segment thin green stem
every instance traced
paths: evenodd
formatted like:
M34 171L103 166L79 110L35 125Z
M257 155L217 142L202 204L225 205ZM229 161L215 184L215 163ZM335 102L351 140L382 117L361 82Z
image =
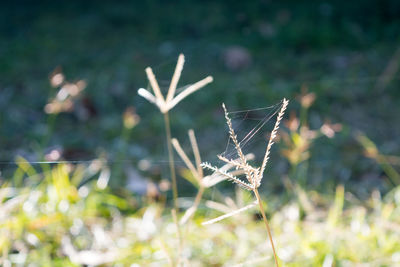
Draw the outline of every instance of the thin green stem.
M276 253L274 244L268 221L265 214L261 199L257 189L255 187L253 191L259 204L259 208L263 218L265 225L267 229L268 234L270 243L272 247L275 261L276 266L279 267L279 265L277 255Z
M303 126L307 125L307 114L308 108L304 107L301 107L300 114L300 125Z
M166 134L168 151L170 172L172 183L173 197L174 207L177 212L178 210L178 203L177 199L178 197L178 193L177 186L175 169L174 158L172 147L171 138L171 133L169 115L167 111L165 114L164 112L164 118Z
M379 154L376 157L376 159L378 163L386 174L391 182L395 185L400 185L400 175L389 163L386 157L386 156Z
M43 137L41 144L42 152L41 151L43 160L44 158L44 151L47 146L48 146L52 136L53 136L55 128L55 124L56 120L58 114L49 114L49 115L47 118L47 122L48 130L47 134Z

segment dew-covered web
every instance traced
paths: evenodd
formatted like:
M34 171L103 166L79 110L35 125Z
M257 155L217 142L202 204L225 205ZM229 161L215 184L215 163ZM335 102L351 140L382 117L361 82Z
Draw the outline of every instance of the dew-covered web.
M265 151L269 137L269 135L273 128L275 121L274 119L282 106L282 102L280 102L271 106L246 110L232 111L231 112L227 106L228 115L232 122L233 130L234 130L241 149L244 154L253 153L259 159ZM227 140L228 138L225 150L221 155L229 159L234 159L238 157L236 148L228 133Z

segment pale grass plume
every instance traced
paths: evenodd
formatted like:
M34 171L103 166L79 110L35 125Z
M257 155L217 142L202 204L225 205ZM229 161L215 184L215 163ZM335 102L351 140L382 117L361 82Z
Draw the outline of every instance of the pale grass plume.
M162 93L160 87L154 74L152 68L148 67L146 69L146 74L149 81L154 94L147 90L148 89L141 88L138 90L138 94L150 102L156 105L159 109L161 113L165 114L185 98L196 91L202 88L213 81L212 75L205 78L197 82L186 87L182 92L175 96L176 89L183 69L184 61L184 55L180 54L178 58L177 64L165 99Z
M227 179L226 175L222 175L216 172L211 173L213 174L204 177L203 180L204 185L208 188L213 186L223 181L227 180ZM220 171L229 173L228 174L228 175L237 176L244 174L243 170L236 170L234 165L230 163L226 163L226 164L219 168ZM248 160L253 160L254 158L254 154L250 153L245 155L247 161ZM201 166L203 165L202 163Z
M232 212L203 223L204 224L209 224L217 222L247 210L257 204L259 205L259 209L263 218L267 231L270 243L272 247L276 266L279 266L278 259L276 254L275 247L267 218L264 211L261 198L257 189L260 187L263 176L270 154L271 149L278 131L280 123L283 117L289 101L285 99L283 99L281 108L277 116L275 124L270 136L261 166L258 168L254 167L247 163L247 161L240 146L240 142L237 140L237 136L232 126L231 119L229 118L229 114L224 104L222 104L224 111L226 120L229 130L230 139L233 141L239 159L231 160L219 155L218 157L220 160L233 166L238 170L242 170L245 175L246 181L239 178L238 175L234 175L225 171L206 162L202 163L202 167L210 170L237 184L243 188L252 191L256 197L256 201L254 203Z
M209 200L205 202L206 207L217 211L223 213L223 215L208 221L203 222L202 225L206 225L215 223L228 218L236 215L246 210L250 209L254 207L258 204L256 200L251 203L245 205L243 197L243 193L240 189L236 189L236 201L229 197L225 197L223 202L217 202Z
M223 220L227 218L231 217L254 207L258 204L257 201L254 201L254 202L246 206L231 212L227 213L223 215L208 221L202 223L202 225L207 225L215 223Z
M237 139L237 136L234 131L233 128L231 120L228 115L228 113L224 103L223 102L222 106L224 110L225 116L226 121L229 128L229 131L230 137L234 143L236 149L239 157L241 161L241 163L246 165L246 161L247 162L244 156L241 148Z
M170 122L168 112L181 101L188 96L213 81L213 77L209 76L197 82L186 87L182 92L175 96L176 89L183 69L184 61L184 55L180 53L177 63L169 88L165 99L162 93L160 87L154 74L152 68L148 67L145 70L148 79L154 94L153 94L148 90L141 88L138 90L138 94L150 102L156 105L164 116L164 120L167 143L168 151L170 173L171 175L174 207L178 212L178 192L176 178L174 159L172 148Z
M180 225L187 223L197 210L203 195L205 189L210 187L226 179L226 175L230 176L242 174L244 173L241 171L233 171L229 172L229 170L235 167L232 163L227 163L221 168L224 174L213 173L212 175L204 176L203 171L201 164L201 158L200 153L194 131L195 130L189 129L188 134L194 156L194 160L195 164L194 165L185 152L182 148L179 141L175 138L172 139L171 142L175 150L191 173L197 182L198 190L193 203L191 207L187 209L184 215L180 220ZM246 159L251 159L255 157L251 154L245 156Z
M236 134L232 126L231 120L224 104L222 106L224 110L227 123L229 130L230 139L233 141L238 157L236 160L228 159L222 155L218 155L219 159L224 162L233 165L236 169L241 170L245 173L245 177L247 181L244 181L237 176L228 173L220 168L213 166L206 162L202 163L202 167L213 171L214 172L226 177L229 180L239 185L248 190L254 190L260 186L264 171L269 158L270 152L279 128L280 123L282 119L286 109L289 101L283 98L282 105L280 111L277 116L276 122L270 136L264 156L263 162L259 168L254 167L248 164L246 157L244 155Z
M226 214L231 212L232 211L231 207L229 207L225 204L222 203L209 200L208 199L205 203L206 207ZM237 210L237 207L236 208Z
M200 154L194 132L191 128L188 133L191 142L192 150L195 156L196 168L193 164L182 148L178 140L174 137L171 141L173 146L178 154L184 162L187 167L190 171L193 176L196 180L199 188L198 192L196 195L193 205L188 209L186 211L183 217L181 218L180 223L182 225L186 223L194 214L197 208L200 203L205 187L203 183L203 172L200 165L201 159Z
M289 101L285 99L283 99L283 103L280 111L277 117L276 122L274 126L273 130L271 133L265 154L264 159L262 164L260 173L259 174L258 181L260 184L263 177L263 174L267 163L269 159L270 151L273 144L279 128L280 123L283 117Z

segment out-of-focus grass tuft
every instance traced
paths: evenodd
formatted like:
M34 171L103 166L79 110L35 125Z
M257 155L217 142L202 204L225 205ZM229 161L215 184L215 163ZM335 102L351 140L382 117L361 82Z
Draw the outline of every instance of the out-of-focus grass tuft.
M2 266L79 266L83 265L128 266L133 263L146 266L169 266L174 258L178 243L176 228L168 210L161 203L146 201L139 210L133 198L112 194L103 185L106 166L58 164L39 172L20 157L16 176L20 177L19 182L3 182L0 191L0 259ZM310 209L302 213L299 202L294 198L269 215L279 256L285 266L351 266L362 263L372 266L393 266L400 263L400 187L396 187L383 197L376 190L367 201L362 202L340 185L333 195L322 195L314 191L304 191L309 200ZM255 210L240 214L224 221L205 226L200 225L206 218L219 214L201 205L184 234L182 257L193 266L263 266L274 263L270 249L265 241L265 236L259 234L264 227Z

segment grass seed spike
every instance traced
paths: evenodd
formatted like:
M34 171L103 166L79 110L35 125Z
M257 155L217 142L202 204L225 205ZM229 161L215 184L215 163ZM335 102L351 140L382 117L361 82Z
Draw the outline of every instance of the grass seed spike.
M220 155L217 157L222 161L234 165L239 170L243 170L247 181L242 180L237 176L228 173L220 168L215 167L208 163L202 163L202 167L212 170L214 172L224 176L229 180L237 184L243 188L252 191L255 196L267 230L269 238L273 251L276 266L279 266L278 260L273 240L268 221L266 217L260 196L258 190L258 188L261 184L264 172L269 159L271 148L274 142L279 126L289 102L287 99L283 99L281 108L270 136L261 166L257 168L250 165L243 153L240 144L237 139L237 136L233 128L231 120L228 115L228 113L224 104L222 106L224 110L226 120L229 130L230 139L233 141L238 157L237 159L233 160ZM228 218L230 214L226 214L220 217ZM233 211L232 215L239 213ZM244 207L242 211L247 210ZM215 219L212 221L219 221ZM208 225L208 222L204 223Z
M147 67L145 71L153 91L154 95L149 91L143 88L138 89L138 94L150 102L156 105L164 116L164 119L169 159L169 164L171 176L173 193L174 207L178 211L178 194L174 161L171 140L171 133L169 116L168 112L181 101L188 96L213 81L213 77L209 76L195 83L190 85L184 90L182 92L175 96L176 89L183 69L184 61L184 55L180 53L177 63L168 91L167 96L164 98L156 78L151 68Z

